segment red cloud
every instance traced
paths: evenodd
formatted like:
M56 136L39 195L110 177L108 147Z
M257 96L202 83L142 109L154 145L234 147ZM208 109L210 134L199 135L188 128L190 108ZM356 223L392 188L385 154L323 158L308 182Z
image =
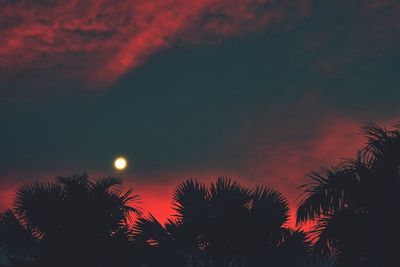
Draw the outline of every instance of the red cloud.
M42 0L34 1L17 0L0 2L0 34L2 41L0 48L0 71L7 74L20 73L33 69L38 70L45 68L55 69L69 78L94 82L98 85L115 81L129 70L138 66L150 55L159 50L169 46L175 41L200 41L209 37L221 38L257 29L275 22L281 22L289 12L293 18L303 12L302 0L294 2L287 0L278 1L266 0L241 0L237 1L221 0L195 0L191 1L181 0L117 0L98 0L94 1L62 0L58 1Z
M397 14L400 7L396 0L375 0L356 6L353 1L330 1L324 2L309 0L239 0L235 1L225 0L145 0L91 0L87 1L69 0L52 1L48 0L31 1L27 0L7 1L0 2L0 67L1 79L14 79L18 81L20 76L28 74L34 77L44 69L49 69L51 74L46 76L47 79L60 76L69 81L78 81L104 87L118 79L128 71L140 65L147 57L160 50L179 42L196 42L213 41L266 27L272 24L290 23L304 17L318 13L321 6L330 11L327 18L323 18L319 23L333 26L333 30L326 29L309 34L309 40L299 40L300 46L306 46L314 52L329 41L336 42L338 37L332 36L336 33L342 34L341 25L334 17L338 12L348 14L347 19L352 22L346 29L343 43L339 43L337 51L316 59L316 65L329 72L333 72L346 62L347 49L351 49L355 57L367 54L379 55L381 47L393 43L392 48L399 45L391 31L396 29L398 18ZM311 44L301 44L305 41Z

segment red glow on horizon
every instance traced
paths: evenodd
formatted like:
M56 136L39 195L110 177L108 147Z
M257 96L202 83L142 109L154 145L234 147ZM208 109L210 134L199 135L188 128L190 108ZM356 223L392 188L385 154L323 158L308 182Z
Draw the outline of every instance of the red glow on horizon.
M245 161L249 158L242 159L245 167L252 162L251 172L234 174L226 171L212 171L208 172L190 171L172 174L157 174L165 179L161 180L153 180L143 177L125 177L124 186L134 188L134 194L138 194L142 198L140 206L143 210L143 217L150 213L156 217L161 223L165 223L168 218L173 218L174 212L172 202L172 195L177 185L189 178L197 178L208 184L221 175L231 177L247 187L251 188L257 185L264 185L269 186L284 194L288 201L291 209L290 214L289 226L295 228L295 214L298 196L301 193L297 187L309 180L303 175L313 170L317 170L323 166L333 166L341 162L343 158L350 158L355 156L358 149L364 145L365 139L359 133L359 124L353 121L331 117L325 124L318 129L318 137L304 144L295 144L297 143L279 145L271 151L277 156L273 158L268 154L263 154L258 151L255 157L251 158L251 162ZM9 184L0 190L0 209L3 210L11 207L15 189L18 185ZM55 175L45 174L41 180L52 181ZM95 171L90 173L92 178L106 176ZM395 125L395 120L386 120L382 125ZM302 229L309 229L310 225L305 225Z
M12 186L9 186L1 188L0 193L0 212L4 211L6 209L11 208L13 204L14 194L16 187Z

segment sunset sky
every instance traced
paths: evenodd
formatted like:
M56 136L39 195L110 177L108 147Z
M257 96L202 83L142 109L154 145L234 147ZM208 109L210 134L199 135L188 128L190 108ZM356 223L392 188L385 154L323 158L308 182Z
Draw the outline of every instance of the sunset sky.
M212 182L217 176L230 176L247 185L266 184L286 194L293 208L299 192L298 186L307 181L304 173L340 162L341 158L352 157L364 142L358 130L362 122L375 122L388 127L399 123L400 75L400 4L397 0L147 0L2 0L0 7L0 210L11 205L12 192L18 184L38 179L52 179L56 176L87 172L92 176L113 175L123 177L126 185L134 187L136 193L142 196L143 208L164 221L170 212L171 191L179 182L192 177ZM113 160L122 155L128 160L128 168L122 172L113 169Z

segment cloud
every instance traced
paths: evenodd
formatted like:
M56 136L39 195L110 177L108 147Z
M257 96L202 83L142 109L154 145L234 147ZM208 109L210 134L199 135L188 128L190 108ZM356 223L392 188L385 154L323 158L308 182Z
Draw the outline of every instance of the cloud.
M376 59L396 49L399 45L397 36L399 19L397 15L400 7L396 0L375 0L363 2L356 1L276 0L195 0L191 1L179 0L148 1L132 0L100 0L94 1L62 0L58 1L46 0L31 1L25 0L8 0L0 2L0 33L2 40L0 47L0 80L3 84L0 91L12 91L27 84L35 90L42 88L57 88L61 91L67 88L82 87L93 89L107 88L129 71L138 67L150 56L161 50L183 43L187 44L210 43L270 27L272 32L297 32L299 49L312 57L306 68L326 74L344 74L354 60Z
M110 83L117 80L128 71L140 65L150 55L179 41L196 42L209 38L222 38L250 31L283 21L287 11L297 15L297 5L285 0L281 1L261 0L242 0L233 2L226 0L196 0L192 1L178 0L149 1L127 0L113 1L109 0L89 1L65 0L59 1L43 0L37 1L17 0L15 1L3 1L0 5L0 33L2 40L0 47L0 71L8 78L34 70L50 70L70 79L74 79L98 86Z

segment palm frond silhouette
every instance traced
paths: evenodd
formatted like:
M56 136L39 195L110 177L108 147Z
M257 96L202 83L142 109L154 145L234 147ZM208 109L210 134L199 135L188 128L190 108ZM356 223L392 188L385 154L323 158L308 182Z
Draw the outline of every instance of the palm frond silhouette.
M400 208L400 129L388 130L373 124L365 124L361 129L367 140L365 147L359 151L355 159L349 159L336 167L326 168L319 172L314 172L309 175L312 181L302 187L304 191L299 203L297 214L297 220L299 224L309 220L316 220L316 226L312 233L316 239L315 250L324 255L334 255L337 259L336 266L391 266L397 256L396 249L400 235L397 229L400 224L400 218L398 212Z
M222 177L208 186L197 180L188 180L179 185L175 191L173 197L176 214L175 218L162 225L152 216L140 219L135 225L135 241L147 246L148 255L146 264L150 266L304 266L308 259L309 243L304 233L288 229L284 226L287 221L289 208L284 196L276 191L267 187L247 188L229 178Z
M400 217L400 128L388 130L373 124L365 124L361 130L367 140L365 147L360 150L354 159L348 159L337 166L324 168L309 174L310 182L302 186L303 192L300 197L297 212L297 224L314 221L315 225L308 235L301 231L288 228L289 208L287 201L281 193L266 186L246 187L230 178L222 177L209 184L195 179L186 180L177 187L172 196L175 215L162 224L153 216L142 217L138 206L140 198L129 189L123 188L121 179L108 177L91 180L87 174L58 177L55 182L33 182L24 184L17 189L12 208L0 214L0 255L12 266L46 267L51 266L74 266L97 267L130 265L144 267L178 266L187 267L259 267L263 266L282 267L311 266L313 253L318 256L317 266L359 267L392 266L397 257ZM134 213L136 219L132 227L132 217ZM310 242L309 237L314 238L314 243Z
M133 195L131 190L125 190L121 184L121 180L112 177L102 178L92 182L87 174L64 177L59 177L56 182L34 182L25 184L17 189L14 204L14 208L3 213L0 218L0 233L2 247L7 253L10 262L24 264L29 264L33 266L106 266L121 259L121 253L117 250L129 240L131 233L127 221L131 213L140 214L140 209L136 206L138 199L138 195Z

